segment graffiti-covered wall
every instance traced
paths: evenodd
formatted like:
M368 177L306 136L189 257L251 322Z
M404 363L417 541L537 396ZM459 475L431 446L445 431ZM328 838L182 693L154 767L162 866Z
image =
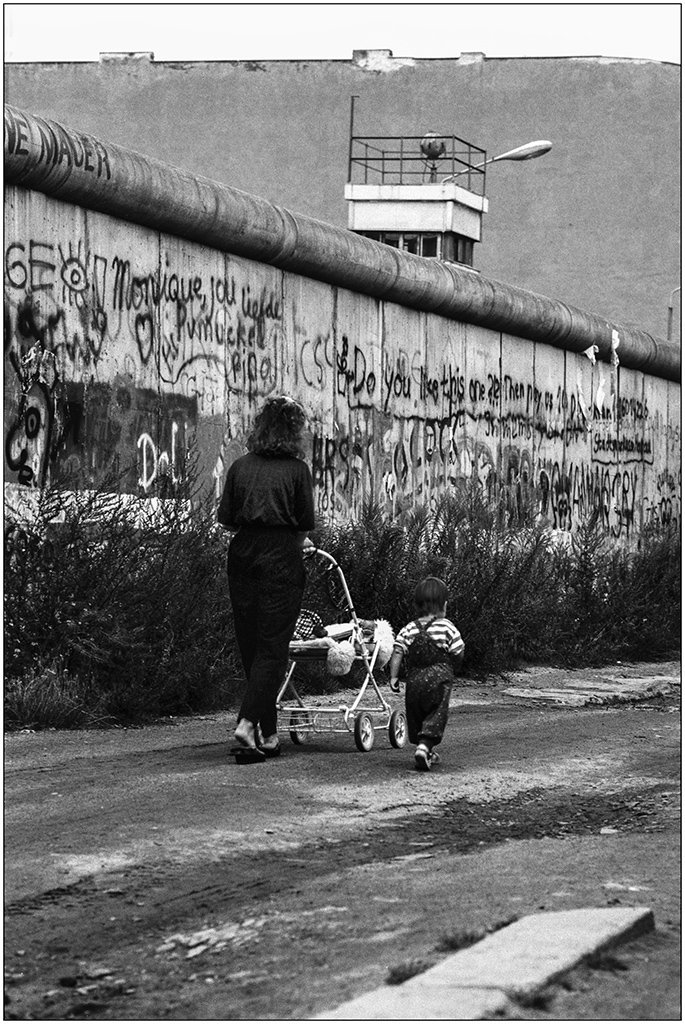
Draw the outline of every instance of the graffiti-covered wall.
M622 329L613 327L611 357L605 362L593 350L575 351L356 291L77 205L13 183L5 194L5 480L15 487L38 488L52 481L71 488L109 487L137 495L166 497L184 492L190 451L197 452L199 480L219 494L226 467L241 452L256 409L267 394L284 391L303 401L310 417L309 453L319 514L343 519L355 515L365 498L374 497L395 513L432 500L461 481L478 480L487 496L502 495L512 509L530 501L552 528L572 532L584 514L596 508L607 535L627 544L648 519L680 520L680 389L677 380L645 373L622 363ZM110 168L101 160L101 174L106 179Z

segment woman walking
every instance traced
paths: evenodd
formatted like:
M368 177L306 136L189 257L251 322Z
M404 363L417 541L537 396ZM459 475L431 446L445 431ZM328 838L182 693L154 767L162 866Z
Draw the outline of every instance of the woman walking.
M239 761L256 762L280 754L277 726L276 697L287 670L288 648L301 607L305 578L302 550L311 544L306 533L315 526L311 471L302 459L303 435L306 424L305 410L299 403L285 396L267 398L256 419L247 443L248 453L230 465L218 511L218 523L235 533L228 551L228 581L237 641L248 685L238 715L233 752Z

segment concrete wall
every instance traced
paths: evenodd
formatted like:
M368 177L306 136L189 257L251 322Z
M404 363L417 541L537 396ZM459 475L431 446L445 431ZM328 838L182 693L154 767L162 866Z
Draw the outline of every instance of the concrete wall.
M490 203L482 244L476 247L476 264L486 276L593 310L600 315L663 337L670 294L680 281L680 69L677 65L603 57L569 58L491 58L467 54L451 59L412 59L360 53L349 61L156 62L144 59L73 64L6 64L6 101L33 113L46 116L340 226L348 224L343 193L346 176L350 95L357 94L357 131L362 134L422 135L427 129L462 136L494 155L533 139L548 138L555 144L551 154L526 164L500 163L488 169L487 192ZM675 296L674 337L680 336L680 295Z
M363 500L373 495L393 513L427 501L462 481L478 478L485 494L503 493L511 507L531 497L541 517L559 531L573 531L583 514L598 507L606 534L627 544L649 517L679 521L681 500L679 384L491 329L378 299L83 208L20 186L8 185L5 198L5 480L30 489L57 479L70 486L91 487L113 473L124 491L146 496L170 496L183 487L184 455L195 442L201 456L201 477L219 491L226 467L240 452L254 412L264 395L284 390L303 401L311 418L310 457L319 514L344 518L356 514Z

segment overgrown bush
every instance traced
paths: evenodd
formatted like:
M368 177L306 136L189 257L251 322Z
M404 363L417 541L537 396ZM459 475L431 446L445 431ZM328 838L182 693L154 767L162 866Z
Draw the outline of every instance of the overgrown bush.
M30 521L5 520L5 719L7 727L76 726L143 720L150 717L232 706L243 684L230 611L225 570L226 537L216 525L213 501L126 501L112 493L66 494L43 491ZM445 497L432 509L418 508L397 521L369 503L355 522L319 528L313 539L339 561L359 618L387 618L396 630L413 615L412 595L415 584L426 575L442 576L451 594L448 610L466 639L465 673L478 676L510 670L523 662L578 666L615 661L677 657L680 644L680 537L677 529L649 528L632 553L612 547L594 519L587 519L569 539L538 526L525 510L514 519L500 506L489 504L476 486Z
M78 679L71 678L50 667L37 670L30 670L25 676L10 678L5 685L5 728L18 728L28 725L35 728L45 727L70 728L103 724L99 717L97 703L88 702L88 688Z
M239 677L225 575L226 539L216 526L214 509L209 503L157 502L146 519L142 502L123 503L116 494L65 494L45 491L30 522L17 522L6 516L5 543L5 673L8 699L6 719L10 724L45 724L45 717L32 696L48 672L55 706L68 702L77 684L84 716L99 721L135 721L153 716L226 706Z
M573 535L560 535L534 523L534 517L524 512L514 520L498 505L486 501L477 485L456 495L444 496L434 509L415 509L401 524L386 518L376 506L368 505L356 522L320 530L317 541L334 555L342 567L361 617L386 616L397 629L413 615L412 594L415 584L427 574L443 577L451 594L448 609L466 640L465 673L479 676L510 670L522 662L577 666L607 663L619 659L661 659L678 656L680 643L680 535L676 528L652 527L646 530L635 551L614 548L594 517L587 518Z

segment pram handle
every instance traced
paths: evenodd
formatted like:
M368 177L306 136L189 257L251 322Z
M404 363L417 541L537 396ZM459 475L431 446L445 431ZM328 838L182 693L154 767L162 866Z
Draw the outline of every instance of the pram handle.
M359 627L359 622L349 590L342 570L339 564L333 556L328 552L315 546L303 548L303 557L309 557L320 556L330 563L331 567L337 571L353 621Z
M334 567L339 568L338 563L332 555L326 551L314 545L303 548L303 557L311 557L315 555L319 555L330 562Z

